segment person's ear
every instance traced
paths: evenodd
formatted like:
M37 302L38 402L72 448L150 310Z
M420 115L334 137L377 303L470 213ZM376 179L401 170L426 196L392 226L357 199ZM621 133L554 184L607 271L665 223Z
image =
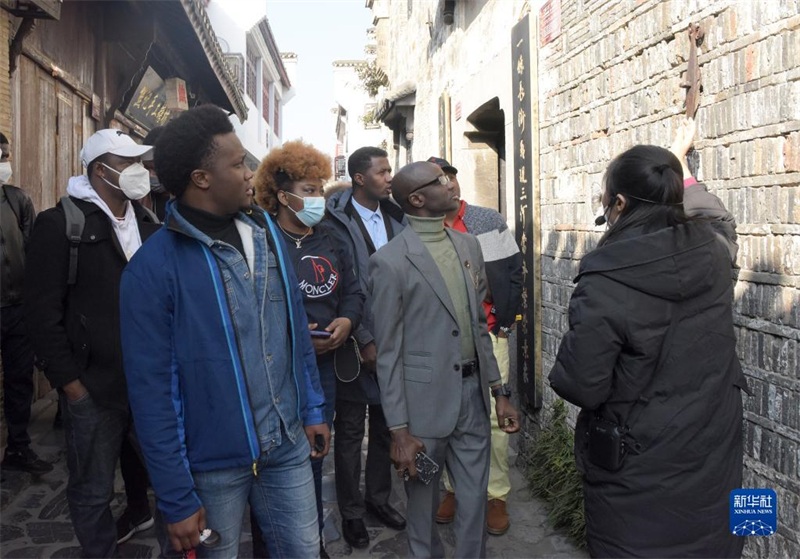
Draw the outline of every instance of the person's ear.
M92 174L96 176L101 179L105 179L108 171L102 161L98 161L93 164L92 169Z
M202 169L196 169L190 173L190 177L193 184L202 190L206 190L210 188L210 180L209 175L207 171Z
M627 206L627 200L623 194L617 194L616 199L614 203L614 207L616 208L618 214L620 214L624 211Z
M417 192L415 192L408 196L408 203L412 206L416 208L422 208L424 205L424 194Z
M276 195L276 198L279 204L284 206L289 207L289 202L288 197L285 191L281 190L279 190Z
M355 184L353 185L364 186L364 179L363 174L359 173L356 173L353 178L353 182Z

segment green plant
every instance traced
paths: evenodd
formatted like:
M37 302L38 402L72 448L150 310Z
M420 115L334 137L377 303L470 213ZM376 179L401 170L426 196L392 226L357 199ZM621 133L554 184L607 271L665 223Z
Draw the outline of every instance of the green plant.
M372 126L377 124L375 117L375 108L366 110L364 114L359 118L362 123L367 127Z
M576 468L573 452L574 434L566 421L567 409L564 401L559 399L554 402L549 419L542 427L526 456L527 467L525 473L531 493L547 503L549 520L556 528L565 530L572 541L580 547L585 547L585 525L582 484L581 476Z
M355 69L358 76L362 83L362 86L371 97L375 97L378 93L379 88L383 86L388 87L389 83L388 78L381 68L378 67L376 62L374 60L357 65Z

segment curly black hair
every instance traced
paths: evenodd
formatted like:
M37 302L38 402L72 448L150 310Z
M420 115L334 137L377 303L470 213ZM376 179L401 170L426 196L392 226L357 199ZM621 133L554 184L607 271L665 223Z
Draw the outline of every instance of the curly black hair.
M143 140L143 144L146 145L153 146L158 139L161 135L164 129L164 126L156 126L150 130Z
M184 112L166 124L154 147L154 161L157 175L165 189L178 199L183 195L191 180L191 174L194 170L206 167L217 150L214 136L232 133L234 129L226 113L221 109L213 105L203 105Z

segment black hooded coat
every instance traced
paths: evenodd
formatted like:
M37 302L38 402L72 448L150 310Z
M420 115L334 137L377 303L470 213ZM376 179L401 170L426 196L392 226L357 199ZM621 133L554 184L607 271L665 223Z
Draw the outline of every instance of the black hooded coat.
M744 539L729 533L729 491L742 486L742 403L740 390L747 387L737 355L732 313L731 259L708 224L692 222L646 234L635 228L621 233L618 239L597 248L582 259L569 307L569 331L565 334L549 379L553 390L568 401L582 408L576 424L575 453L578 469L583 475L588 547L593 557L740 557ZM595 414L629 427L631 450L620 469L611 473L588 460L589 419Z

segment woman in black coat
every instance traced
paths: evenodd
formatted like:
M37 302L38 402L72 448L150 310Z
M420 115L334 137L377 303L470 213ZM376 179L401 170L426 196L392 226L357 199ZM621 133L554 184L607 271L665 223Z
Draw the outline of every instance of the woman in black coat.
M577 465L583 476L588 547L592 557L740 557L744 540L728 532L729 491L742 486L742 405L740 389L747 388L736 353L732 314L731 263L726 249L707 223L689 220L684 213L682 170L678 158L663 148L639 145L613 159L606 173L603 203L608 228L598 247L582 259L569 309L569 331L565 334L549 379L554 392L581 408L576 427L575 452Z

